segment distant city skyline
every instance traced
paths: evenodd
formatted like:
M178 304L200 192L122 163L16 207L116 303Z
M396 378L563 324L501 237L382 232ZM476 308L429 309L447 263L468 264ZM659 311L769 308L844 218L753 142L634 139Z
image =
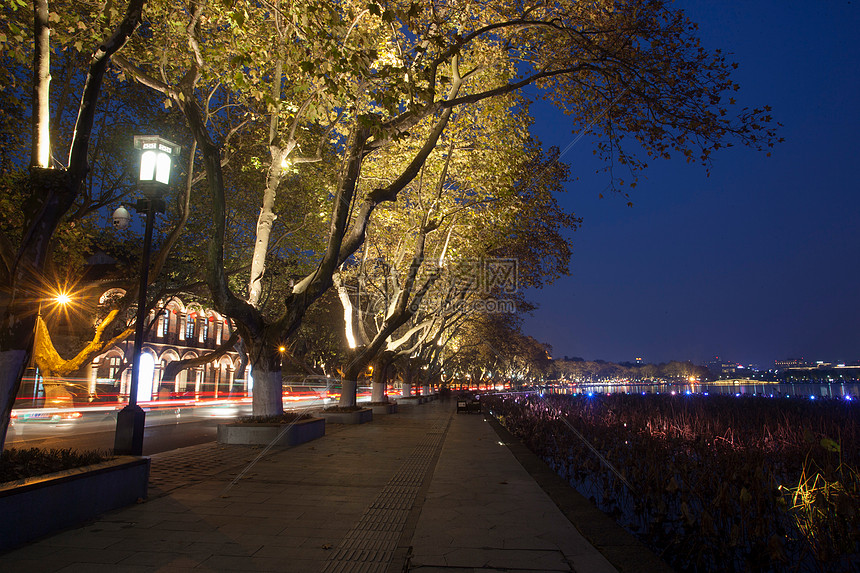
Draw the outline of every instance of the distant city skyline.
M858 3L795 4L761 0L735 4L682 0L677 3L698 25L706 49L722 48L729 60L738 62L735 78L742 88L735 94L742 106L771 105L785 141L774 148L771 156L738 146L715 153L710 173L679 158L651 162L638 186L630 191L633 208L625 206L627 199L608 193L608 176L594 173L603 166L591 154L595 143L583 137L564 156L574 177L561 201L584 220L572 237L571 275L541 290L525 293L541 306L525 323L525 332L552 346L553 354L620 362L642 357L649 362L688 360L702 364L716 354L744 364L772 365L774 360L803 356L810 360L847 361L860 359L860 243L856 218L860 205L855 169L860 117L855 95L860 92L860 46L855 37L860 20ZM536 103L534 132L544 146L565 149L575 138L564 117L542 103ZM798 29L815 41L798 38Z
M814 359L807 359L803 357L794 357L778 358L768 363L758 363L752 362L748 363L732 360L731 357L713 356L709 359L701 361L678 357L665 360L649 360L645 357L636 357L631 359L611 360L599 357L595 358L576 355L559 355L552 353L552 360L576 360L580 359L590 362L600 361L621 364L657 364L675 361L680 362L690 362L699 366L706 366L717 361L728 364L735 364L745 367L756 367L766 371L778 367L792 367L785 365L780 365L779 362L787 362L802 361L797 366L805 365L809 366L821 363L835 365L855 365L860 364L860 358L830 360L818 358Z

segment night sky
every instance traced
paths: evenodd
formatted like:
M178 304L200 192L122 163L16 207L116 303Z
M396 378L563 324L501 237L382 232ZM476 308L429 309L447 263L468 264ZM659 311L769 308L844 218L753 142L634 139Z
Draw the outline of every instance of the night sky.
M705 48L721 48L740 64L733 77L741 86L738 103L752 107L770 105L786 142L777 145L769 159L764 153L739 147L716 152L710 178L702 166L688 165L681 158L652 162L632 194L632 209L621 196L597 197L608 185L607 175L598 174L591 143L585 137L563 157L579 179L568 184L563 203L583 218L582 227L572 235L571 274L540 290L526 293L542 307L526 320L525 332L553 346L553 357L578 356L589 360L632 361L636 356L653 363L676 359L704 363L714 357L767 368L780 358L835 361L860 360L860 198L858 137L860 120L860 2L827 2L761 1L721 3L683 0L677 4L698 24ZM536 105L537 120L533 131L545 146L566 147L575 137L565 125L564 117L545 105Z

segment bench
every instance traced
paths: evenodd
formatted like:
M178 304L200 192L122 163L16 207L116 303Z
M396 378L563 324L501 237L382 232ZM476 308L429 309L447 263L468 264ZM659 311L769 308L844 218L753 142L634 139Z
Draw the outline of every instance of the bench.
M457 409L456 411L458 414L462 412L467 413L476 413L480 414L482 411L480 402L475 400L465 399L458 399L457 402Z

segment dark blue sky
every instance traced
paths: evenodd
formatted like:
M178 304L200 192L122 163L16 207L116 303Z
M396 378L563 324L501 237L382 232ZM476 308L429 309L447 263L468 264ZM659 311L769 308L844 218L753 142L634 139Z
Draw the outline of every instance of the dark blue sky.
M605 175L596 175L591 143L585 137L564 156L578 180L570 183L561 201L585 220L573 237L572 275L528 296L542 307L526 320L525 332L552 345L554 357L570 356L617 361L632 360L639 355L649 362L689 359L701 364L717 354L723 359L769 367L778 358L803 357L812 360L860 360L860 149L857 142L860 125L860 3L843 1L823 2L757 1L728 3L684 0L677 3L698 23L705 47L728 51L739 65L734 79L741 85L738 102L751 106L771 105L785 141L771 155L737 147L716 153L711 174L677 159L652 163L632 195L632 209L618 196L597 197L609 183ZM540 104L534 131L544 144L565 148L575 136L565 126L564 117Z

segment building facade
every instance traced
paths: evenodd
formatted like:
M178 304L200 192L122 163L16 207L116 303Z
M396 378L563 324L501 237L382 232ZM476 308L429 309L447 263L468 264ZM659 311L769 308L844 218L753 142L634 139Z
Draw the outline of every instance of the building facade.
M248 394L248 378L237 373L240 367L240 355L232 350L215 361L181 371L173 380L164 380L163 373L168 364L174 361L202 356L214 350L230 337L231 332L228 319L211 309L207 309L196 303L186 304L178 297L172 297L149 313L147 324L151 326L146 334L141 356L138 389L138 401L146 401L174 397L197 398L215 398ZM90 365L86 384L91 399L99 400L128 395L131 383L132 370L131 366L134 349L133 339L130 338L95 358ZM117 293L108 291L102 295L102 300Z

